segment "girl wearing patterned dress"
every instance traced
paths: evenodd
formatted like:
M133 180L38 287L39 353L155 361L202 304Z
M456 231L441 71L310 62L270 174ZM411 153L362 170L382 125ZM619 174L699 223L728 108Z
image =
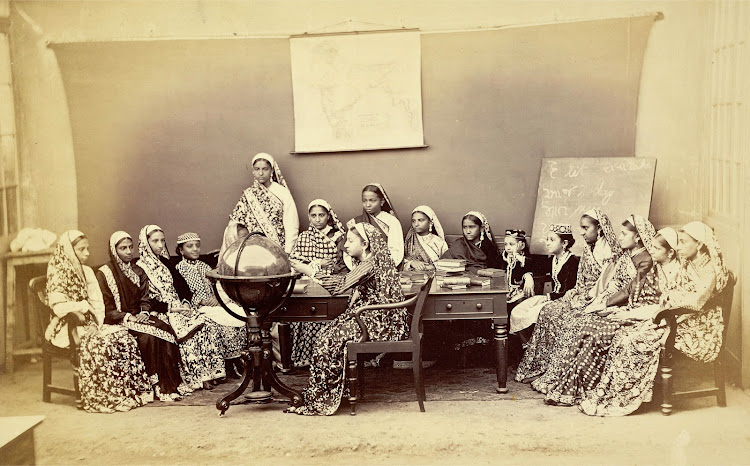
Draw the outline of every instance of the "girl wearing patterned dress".
M153 314L161 319L169 322L176 334L182 361L182 378L191 389L212 389L225 375L225 370L221 347L221 335L218 325L194 308L191 302L192 294L187 283L170 261L165 243L163 230L158 225L146 225L141 230L139 236L139 259L136 264L143 269L149 280L149 298Z
M191 304L217 325L221 334L222 352L225 363L225 369L228 377L236 379L240 377L234 368L241 368L240 358L242 351L247 345L247 336L245 322L237 319L225 311L220 305L214 293L213 288L206 276L206 272L210 271L211 267L203 261L199 260L201 239L197 234L191 232L180 235L177 239L176 253L183 258L175 267L186 281L192 293Z
M448 249L443 229L438 218L435 213L430 207L423 205L415 208L412 212L412 225L406 236L404 243L405 256L404 261L404 270L414 270L419 271L434 270L434 264Z
M290 191L278 165L271 155L264 153L259 153L253 157L252 162L254 180L252 185L244 191L230 216L229 223L225 230L222 250L253 231L263 232L267 237L281 246L288 255L292 251L299 232L299 220L295 203Z
M45 333L45 338L56 346L64 348L70 345L69 336L78 341L78 353L74 362L79 368L79 387L81 399L76 403L88 412L112 413L118 411L127 411L153 400L153 394L136 341L124 327L104 324L105 308L100 288L92 269L84 264L89 256L89 241L80 231L72 230L61 234L47 270L47 294L48 304L55 315ZM69 333L66 321L75 317L81 324Z
M367 223L373 225L386 239L389 251L393 261L397 267L402 263L404 256L404 239L402 227L394 208L383 186L378 183L370 183L363 188L361 198L363 209L363 213L347 222L347 228L351 228L356 223ZM349 254L344 254L345 263L351 269L353 265Z
M346 239L346 231L329 203L322 199L316 199L309 203L308 212L310 225L308 229L300 233L290 258L311 266L315 272L322 272L326 274L340 273L347 270L346 266L343 261L343 245ZM292 322L291 326L292 334L292 362L295 367L309 366L312 355L312 347L326 323L320 322Z
M356 310L364 305L387 304L404 300L398 274L389 252L384 236L371 224L358 223L348 230L345 250L354 260L354 268L345 275L327 275L319 271L314 277L332 294L340 294L349 289L353 290L346 311L328 324L321 332L313 350L308 386L302 392L303 406L289 408L288 412L306 415L333 415L339 407L344 390L346 363L346 343L358 339L362 334L354 316ZM370 311L363 314L362 319L367 326L370 339L376 341L405 339L408 332L406 308L391 310ZM293 260L294 268L312 276L315 271L308 265Z
M591 303L606 286L614 274L615 265L622 253L611 224L607 216L597 208L584 213L580 220L582 235L587 244L583 249L583 254L579 264L575 287L567 292L563 297L547 304L541 310L531 339L528 343L522 360L518 367L516 380L520 382L531 382L545 373L551 364L557 364L564 360L569 346L574 343L575 336L581 328L578 324L580 320L573 317L582 314L587 305ZM572 324L570 328L566 328L568 323Z
M585 391L590 390L598 383L604 367L612 340L623 323L618 317L626 313L631 309L658 303L660 295L655 271L650 253L655 232L651 223L640 215L631 215L624 223L619 238L619 244L626 253L622 256L630 259L637 272L629 284L607 298L606 303L612 305L605 308L598 308L599 304L606 301L599 299L590 305L588 310L597 309L584 317L586 322L574 343L568 348L567 363L556 366L556 372L552 373L550 368L545 375L548 381L545 401L549 404L572 405L576 403ZM624 289L625 306L618 307L622 299Z

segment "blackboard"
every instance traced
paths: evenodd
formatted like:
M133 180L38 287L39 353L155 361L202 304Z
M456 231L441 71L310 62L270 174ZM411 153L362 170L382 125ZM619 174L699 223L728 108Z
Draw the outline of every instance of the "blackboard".
M580 235L579 221L582 214L592 208L599 208L609 217L616 232L619 232L619 227L628 215L637 214L648 217L651 200L656 161L652 158L619 157L605 158L543 158L540 174L536 207L532 231L531 253L546 254L544 240L548 226L552 223L567 223L572 226L576 242L572 252L580 256L583 241Z

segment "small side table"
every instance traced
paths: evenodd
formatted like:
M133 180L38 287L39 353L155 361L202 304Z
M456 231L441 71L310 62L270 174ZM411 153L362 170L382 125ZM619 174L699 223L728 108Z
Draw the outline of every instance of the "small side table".
M3 255L2 259L5 263L5 310L4 314L0 314L0 329L4 329L5 338L4 342L0 342L0 352L4 352L5 358L5 372L12 373L14 369L14 356L25 354L41 354L41 349L28 349L14 350L14 334L17 308L16 301L16 291L17 287L16 278L16 268L20 266L35 264L44 264L48 263L52 255L53 249L45 249L45 250L29 252L11 252Z
M35 416L0 417L0 454L3 464L24 465L29 465L36 464L34 438L33 432L35 427L43 421L45 417L41 415Z

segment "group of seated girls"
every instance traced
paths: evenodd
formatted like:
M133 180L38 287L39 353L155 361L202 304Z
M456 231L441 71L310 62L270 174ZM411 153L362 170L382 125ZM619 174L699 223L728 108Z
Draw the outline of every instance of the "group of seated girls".
M708 298L726 285L727 275L712 229L699 222L691 222L679 232L666 228L657 234L647 220L635 215L623 221L618 240L608 218L596 208L581 217L580 226L585 245L580 260L569 251L575 240L570 225L551 225L545 238L550 260L532 260L524 231L507 229L502 252L484 215L472 210L461 218L462 236L448 246L440 221L431 207L419 206L412 210L411 227L405 237L393 205L380 184L368 184L362 191L363 214L343 225L330 204L319 198L308 204L309 228L300 233L295 203L276 161L264 152L252 158L254 183L243 192L224 231L222 250L250 232L260 231L288 252L293 268L313 278L334 295L351 291L346 311L329 323L293 323L293 361L296 366L309 366L310 374L301 405L286 411L306 415L331 415L338 409L344 392L344 346L361 335L353 312L363 306L404 301L398 270L432 270L438 258L463 258L469 271L495 267L505 270L512 330L524 343L525 351L515 378L546 394L550 404L578 404L585 413L595 415L624 415L650 399L664 326L650 323L660 309L680 306L697 311L679 324L676 347L701 362L714 360L721 345L721 311L702 309ZM127 233L117 231L109 241L110 262L95 273L84 264L88 256L88 240L77 230L62 234L48 271L49 302L58 318L49 325L48 338L59 346L67 345L66 314L76 315L82 322L71 335L80 340L81 399L85 410L99 412L126 410L154 399L174 400L198 388L207 389L225 377L235 377L235 362L246 342L242 325L217 306L217 299L205 276L209 266L198 260L201 239L194 232L179 236L177 242L182 261L174 267L169 259L163 230L151 224L140 230L137 261L133 263L133 241ZM399 340L409 336L406 308L366 312L362 317L372 340ZM554 287L548 295L534 296L533 275L550 274Z

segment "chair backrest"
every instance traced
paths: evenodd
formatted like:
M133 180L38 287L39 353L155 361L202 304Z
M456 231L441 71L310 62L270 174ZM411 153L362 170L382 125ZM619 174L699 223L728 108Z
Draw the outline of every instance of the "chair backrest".
M712 308L716 306L721 306L724 324L722 346L726 340L726 335L732 308L734 295L734 289L736 282L736 278L732 271L728 271L728 277L726 285L722 290L709 300L705 308Z
M44 334L50 322L53 313L52 312L47 303L47 295L46 290L47 280L47 276L38 276L30 280L29 287L32 293L36 295L38 299L28 305L32 307L32 312L38 320L39 328L41 332L42 341L44 338Z
M422 331L422 321L423 309L426 298L431 288L435 276L433 275L428 278L427 282L423 284L418 293L417 299L413 305L415 307L409 306L407 307L407 311L411 318L410 335L412 339L416 339L420 338Z

